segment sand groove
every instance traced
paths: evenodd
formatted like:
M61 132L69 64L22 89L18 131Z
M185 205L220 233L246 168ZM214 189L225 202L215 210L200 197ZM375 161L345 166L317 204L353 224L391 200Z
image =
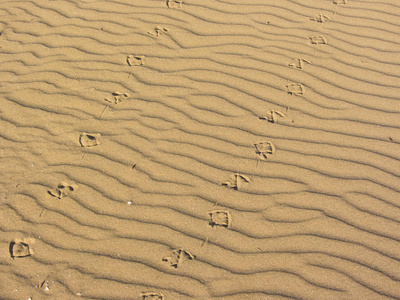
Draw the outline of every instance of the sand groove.
M396 0L366 1L348 0L337 6L330 0L248 0L161 1L93 0L18 1L10 0L0 2L0 93L2 100L0 111L0 202L1 255L0 299L141 299L141 293L156 292L172 299L399 299L400 293L399 112L400 65L399 4ZM10 243L17 243L14 255Z

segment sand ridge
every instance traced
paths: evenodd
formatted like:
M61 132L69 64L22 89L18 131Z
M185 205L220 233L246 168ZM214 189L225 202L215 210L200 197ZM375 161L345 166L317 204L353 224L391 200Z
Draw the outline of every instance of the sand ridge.
M248 0L167 0L83 0L23 1L12 0L0 2L0 91L2 102L0 109L0 196L1 256L0 299L390 299L400 298L399 111L399 25L400 6L398 1L346 0Z

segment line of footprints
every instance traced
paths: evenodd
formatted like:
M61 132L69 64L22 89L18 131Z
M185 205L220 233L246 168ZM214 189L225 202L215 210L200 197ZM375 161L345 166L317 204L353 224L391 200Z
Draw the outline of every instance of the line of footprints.
M287 94L296 95L303 95L305 92L304 86L300 83L290 83L286 85ZM306 64L313 64L310 60L299 58L294 61L288 64L291 68L292 67L299 69L303 69ZM311 36L309 37L311 44L316 45L320 44L323 45L327 45L328 43L327 39L322 35L318 35L316 36ZM316 15L310 18L311 21L315 21L319 23L323 23L333 18L329 16L321 14ZM347 4L347 0L333 0L333 3L337 5L343 5ZM336 9L333 14L333 16L336 12Z
M31 246L35 242L35 238L25 238L23 239L16 239L10 243L9 248L10 255L13 259L31 256L34 252ZM173 268L177 268L185 262L196 259L194 255L183 248L179 248L171 251L169 255L161 259L168 263ZM209 224L212 226L221 226L226 228L230 228L232 223L232 219L229 211L223 210L213 210L208 213L209 217ZM258 161L267 159L270 155L274 155L276 151L274 144L270 141L261 141L253 144ZM77 190L78 186L62 181L55 188L48 190L49 194L58 199L68 196ZM250 178L242 174L235 173L226 181L220 184L236 190L241 189L242 185L250 182ZM100 134L82 132L79 137L79 142L82 147L94 147L100 145ZM122 102L130 96L130 94L116 91L104 100L111 105L116 105ZM269 114L258 117L263 120L266 120L271 123L277 123L279 118L285 118L286 114L276 110L270 110ZM304 86L299 83L290 83L286 85L288 93L294 95L304 95ZM126 61L129 66L143 66L145 57L141 55L128 55ZM143 292L141 295L142 299L151 300L161 300L165 299L163 293L153 292ZM299 69L303 69L305 64L311 64L312 62L305 59L299 58L287 65ZM326 38L321 35L309 37L312 44L327 44ZM154 32L147 32L151 35L159 36L171 30L165 27L156 26ZM181 8L183 1L173 0L167 0L167 8ZM311 20L322 23L332 18L325 15L320 14L309 19ZM347 0L333 0L333 4L342 5L347 4ZM109 106L107 105L100 116L100 119ZM132 200L127 202L129 205L133 204ZM48 283L45 290L49 290ZM43 282L38 287L44 286Z

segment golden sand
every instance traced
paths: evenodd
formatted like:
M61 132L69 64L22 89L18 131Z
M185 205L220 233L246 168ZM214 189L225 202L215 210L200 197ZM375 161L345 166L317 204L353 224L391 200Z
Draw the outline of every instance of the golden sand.
M221 299L226 300L257 299L400 299L400 97L400 2L396 0L99 0L2 0L0 4L0 173L0 299L166 299Z

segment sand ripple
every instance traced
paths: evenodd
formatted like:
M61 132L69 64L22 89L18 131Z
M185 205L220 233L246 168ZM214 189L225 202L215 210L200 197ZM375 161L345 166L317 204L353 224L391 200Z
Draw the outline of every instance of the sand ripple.
M21 1L13 0L0 2L1 150L1 239L2 247L0 295L2 299L75 299L140 299L140 292L156 292L172 299L400 299L400 279L399 126L400 5L396 0L370 1L329 1L283 0L220 0L186 1L92 0ZM26 237L35 238L32 255L11 260L8 247L12 240ZM228 211L233 220L229 226L211 226L209 211ZM258 156L254 143L272 143L277 151ZM235 179L244 181L224 186L220 183ZM176 269L170 262L180 253ZM271 110L280 112L272 122ZM80 143L81 133L89 135Z

